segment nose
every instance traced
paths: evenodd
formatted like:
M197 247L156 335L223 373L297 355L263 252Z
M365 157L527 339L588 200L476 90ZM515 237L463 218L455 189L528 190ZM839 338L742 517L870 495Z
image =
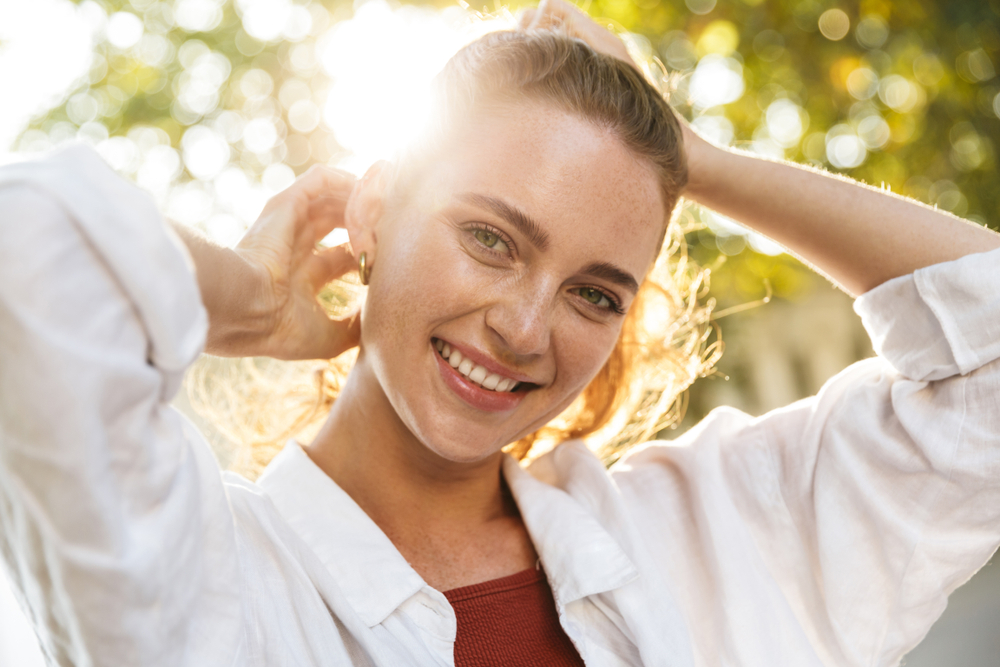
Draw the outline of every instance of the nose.
M541 355L549 348L554 302L552 290L541 284L506 290L486 311L485 320L487 326L501 339L502 343L509 352L517 356Z

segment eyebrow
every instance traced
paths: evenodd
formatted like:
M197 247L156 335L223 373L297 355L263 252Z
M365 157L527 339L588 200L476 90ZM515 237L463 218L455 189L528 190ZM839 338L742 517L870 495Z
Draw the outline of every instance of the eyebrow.
M540 225L519 209L498 198L476 193L463 193L458 196L459 199L483 209L491 211L511 224L527 237L529 241L539 249L543 251L548 248L550 239L547 233L541 229ZM633 275L608 262L594 262L583 269L580 273L608 280L634 293L638 292L639 284Z
M522 234L537 248L543 251L548 248L550 240L548 235L535 220L516 207L498 198L475 193L463 193L458 196L459 199L485 210L489 210L512 225Z
M587 266L581 273L611 281L630 291L634 294L638 291L639 286L634 276L612 264L605 262L596 262Z

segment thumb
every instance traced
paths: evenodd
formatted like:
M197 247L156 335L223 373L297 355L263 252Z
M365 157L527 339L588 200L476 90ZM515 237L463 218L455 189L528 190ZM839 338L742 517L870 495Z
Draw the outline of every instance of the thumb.
M268 356L287 360L310 359L331 359L358 345L360 340L361 322L360 309L339 318L332 318L316 304L305 319L298 321L301 328L293 346L280 346L277 352L269 352Z
M320 358L334 358L359 344L361 329L361 320L360 311L356 311L342 318L326 320L327 334L326 338L327 346Z
M319 291L322 287L331 281L336 279L357 268L356 261L350 249L349 244L342 244L331 248L320 250L314 253L310 259L307 269L309 279L315 291Z

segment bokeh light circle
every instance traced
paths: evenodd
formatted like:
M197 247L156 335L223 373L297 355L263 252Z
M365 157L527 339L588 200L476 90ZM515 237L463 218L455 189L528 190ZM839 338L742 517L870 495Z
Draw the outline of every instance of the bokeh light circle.
M848 33L850 29L850 20L847 14L841 9L833 8L822 13L818 21L818 26L821 33L828 39L834 41L838 41L844 38Z
M109 17L106 28L107 41L119 49L127 49L137 44L143 35L144 27L143 20L131 12L121 11L113 14Z
M721 105L726 105L741 98L745 90L742 65L736 59L712 54L701 59L691 77L689 88L692 103L696 110L700 111Z
M859 166L867 159L868 151L863 141L848 124L839 124L828 130L826 142L826 157L830 164L841 169L851 169Z

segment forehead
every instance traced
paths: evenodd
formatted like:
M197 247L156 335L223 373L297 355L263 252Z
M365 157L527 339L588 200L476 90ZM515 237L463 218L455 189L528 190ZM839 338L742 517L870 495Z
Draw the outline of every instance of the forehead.
M498 197L524 211L559 241L570 235L575 244L616 253L636 271L648 269L665 221L666 213L658 178L652 164L635 156L612 131L604 129L587 120L540 103L528 102L493 110L463 124L442 149L423 182L436 205L447 205L449 198L464 192Z

